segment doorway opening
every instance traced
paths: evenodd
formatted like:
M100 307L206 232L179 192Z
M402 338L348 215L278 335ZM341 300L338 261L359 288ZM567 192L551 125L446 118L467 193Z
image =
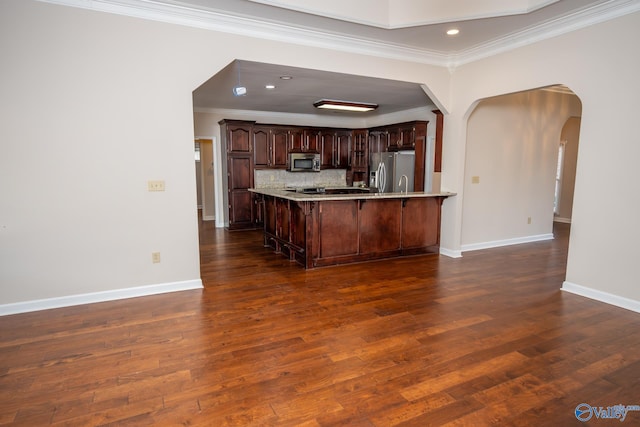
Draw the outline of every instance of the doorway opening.
M557 192L562 195L559 199L561 206L565 202L571 205L577 155L578 135L582 105L580 99L565 86L553 86L489 98L481 100L470 114L467 124L467 137L461 243L462 252L467 251L550 239L554 239L554 223L564 216L554 214L554 204ZM563 152L561 185L556 192L559 145L566 138L571 138L571 154L573 163L569 165L568 144Z

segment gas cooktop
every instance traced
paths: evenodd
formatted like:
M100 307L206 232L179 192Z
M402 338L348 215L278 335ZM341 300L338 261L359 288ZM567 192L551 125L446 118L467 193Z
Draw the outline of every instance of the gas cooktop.
M325 193L325 187L297 187L295 188L286 188L287 191L293 191L301 193L310 194L316 194Z

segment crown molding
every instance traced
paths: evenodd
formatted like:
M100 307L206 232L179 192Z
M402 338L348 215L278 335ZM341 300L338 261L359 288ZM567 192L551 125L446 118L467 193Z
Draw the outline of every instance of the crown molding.
M73 7L192 27L251 37L360 54L446 67L451 71L459 66L596 24L628 14L640 11L640 0L612 0L509 35L456 53L448 53L356 38L344 35L333 34L240 16L231 15L220 11L207 10L174 4L168 4L152 0L36 0L41 2Z
M640 11L640 2L636 0L609 0L611 1L584 9L576 13L557 18L540 25L510 34L503 37L450 56L449 68L454 69L458 66L469 63L541 41L584 28L629 14Z

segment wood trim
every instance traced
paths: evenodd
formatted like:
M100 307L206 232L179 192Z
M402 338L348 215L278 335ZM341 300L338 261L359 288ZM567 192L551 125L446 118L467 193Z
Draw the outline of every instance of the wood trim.
M436 114L436 120L435 143L435 153L434 168L434 172L442 172L442 158L443 136L443 127L444 117L443 113L439 110L432 110L433 113Z

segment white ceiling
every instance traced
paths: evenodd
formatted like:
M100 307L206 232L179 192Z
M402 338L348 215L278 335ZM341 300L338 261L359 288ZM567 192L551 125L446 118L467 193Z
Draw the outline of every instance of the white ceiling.
M294 43L425 63L453 68L462 64L640 10L640 0L219 0L39 0L48 2L244 35ZM417 83L399 82L245 61L235 61L194 91L194 107L200 109L221 109L273 111L285 113L316 113L311 104L321 98L379 103L380 108L369 116L434 105ZM238 70L242 84L249 91L245 97L233 97L232 88L238 84ZM446 35L446 29L457 27L461 33L452 37ZM294 78L286 82L278 78L282 75L290 75ZM276 85L276 89L269 91L263 86L270 83Z

